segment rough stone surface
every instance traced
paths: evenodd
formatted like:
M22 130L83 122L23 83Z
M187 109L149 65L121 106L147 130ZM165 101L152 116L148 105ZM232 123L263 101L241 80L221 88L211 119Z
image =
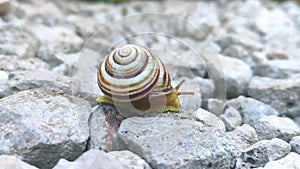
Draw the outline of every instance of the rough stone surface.
M277 138L275 137L282 139L286 141L289 141L291 138L300 134L300 129L298 125L292 120L291 119L286 117L269 116L258 120L255 124L254 127L260 139L268 139Z
M254 144L250 147L246 149L242 152L241 156L243 163L238 163L239 168L240 167L252 167L250 168L256 167L260 167L264 166L267 162L277 160L283 157L289 153L291 148L289 144L282 140L277 138L275 138L271 140L262 140Z
M72 160L81 154L86 148L86 144L89 136L88 129L88 119L90 112L90 106L86 101L69 95L65 95L58 91L52 91L44 89L30 89L1 99L0 106L0 115L1 119L0 126L1 131L0 136L0 154L16 154L22 157L22 160L41 168L49 168L55 164L62 157Z
M243 124L245 125L239 126L234 130L226 133L233 143L234 145L239 151L240 152L250 147L250 146L258 141L258 137L256 132L254 128L247 124Z
M290 75L300 73L300 62L293 60L269 60L259 64L257 64L254 69L255 74L259 76L261 76L273 78L285 79L289 77Z
M223 70L226 83L227 98L228 97L235 97L246 93L246 87L252 76L252 70L251 70L249 65L238 59L232 58L225 56L220 56L219 59Z
M211 99L205 100L203 107L204 105L205 109L214 114L218 116L222 114L223 114L224 106L224 102L221 100L213 98L209 98Z
M178 120L168 117L151 117L145 118L137 117L133 117L123 120L119 129L119 135L128 147L128 149L143 158L154 168L193 168L197 167L202 168L228 168L232 167L235 161L234 158L236 151L230 142L229 138L214 127L205 126L200 122L188 120L186 119Z
M23 58L34 57L38 46L38 41L27 31L21 28L17 27L6 26L2 26L0 25L1 30L0 35L0 54L7 55L15 55L19 57L19 58Z
M60 159L57 165L55 165L53 169L80 169L84 168L97 169L129 169L130 167L124 164L113 156L102 151L94 149L91 149L84 153L73 162L70 162L64 159Z
M78 91L79 86L78 82L73 79L73 78L61 75L56 74L52 72L46 70L34 71L29 70L27 71L18 71L10 72L9 75L9 81L5 83L3 88L0 92L0 97L2 97L10 95L18 92L21 91L29 89L38 88L54 89L61 90L66 93L72 95L76 95Z
M129 151L125 150L121 151L112 151L108 153L109 155L113 156L119 161L127 166L132 169L151 169L151 167L141 158L137 155Z
M12 55L0 55L0 69L3 70L7 71L26 70L45 70L49 69L49 65L41 60L37 58L19 58L18 56Z
M124 117L120 115L118 111L115 107L107 105L101 104L92 112L92 113L89 119L89 133L90 137L89 141L89 145L88 145L90 149L98 149L106 151L119 150L124 149L124 147L126 147L122 141L118 139L117 135L118 129Z
M290 142L291 147L293 152L295 152L299 154L300 154L300 136L296 136L292 138Z
M39 169L34 166L30 165L26 163L14 156L10 155L0 155L0 169Z
M258 169L273 169L277 168L284 169L299 169L300 163L300 155L293 152L291 152L286 156L278 160L268 162L264 167Z
M252 97L265 103L270 105L278 110L281 115L286 115L294 117L298 117L299 116L300 106L300 77L294 75L287 79L276 79L264 77L256 77L252 78L248 87L248 94Z
M201 122L202 123L206 126L211 128L215 130L217 130L221 132L225 132L226 131L224 123L215 115L212 113L205 110L205 109L200 108L196 110L198 111L193 112L192 114L196 120Z
M242 118L240 114L235 108L231 107L226 107L224 111L224 114L220 115L220 118L223 122L225 126L227 131L230 131L235 129L236 127L241 125L242 123Z
M0 69L0 85L2 85L6 83L7 83L7 82L9 78L9 74L5 71L1 71Z
M227 101L226 104L227 106L231 106L238 110L240 113L242 117L243 121L243 123L251 125L253 127L259 119L272 115L277 115L279 114L275 109L270 106L252 98L248 98L243 96L240 96L240 97L233 99Z

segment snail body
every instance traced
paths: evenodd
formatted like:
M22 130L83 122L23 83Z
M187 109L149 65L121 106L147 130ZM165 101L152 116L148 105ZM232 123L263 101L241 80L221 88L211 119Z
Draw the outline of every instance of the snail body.
M107 103L127 109L131 111L146 112L162 112L171 111L175 112L178 111L180 106L178 96L185 93L179 92L178 90L184 81L181 81L174 89L171 85L170 77L165 65L160 59L152 54L147 48L138 45L128 44L117 48L108 54L100 65L97 73L98 85L104 95L97 98L97 103Z

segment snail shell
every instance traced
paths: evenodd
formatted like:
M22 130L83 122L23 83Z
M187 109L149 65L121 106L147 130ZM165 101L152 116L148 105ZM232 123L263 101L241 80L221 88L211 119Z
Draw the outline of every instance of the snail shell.
M165 65L159 58L155 56L146 48L138 45L128 44L118 48L117 48L108 54L100 65L98 71L97 78L98 76L98 86L105 95L97 98L97 102L112 104L124 108L128 108L131 112L136 110L144 112L149 112L153 111L157 112L174 111L179 111L179 104L178 95L187 94L193 94L189 92L178 92L178 90L184 81L181 81L174 89L171 85L170 77Z
M144 47L132 44L128 44L114 50L106 56L105 60L101 64L98 70L98 84L102 92L107 96L121 102L135 101L145 97L150 94L158 94L163 91L165 92L172 90L169 73L167 72L166 67L159 58L155 57L149 50Z

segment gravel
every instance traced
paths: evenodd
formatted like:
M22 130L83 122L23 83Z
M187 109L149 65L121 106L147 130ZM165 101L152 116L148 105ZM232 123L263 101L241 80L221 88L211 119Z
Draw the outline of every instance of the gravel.
M294 1L277 2L272 0L212 1L192 1L188 3L181 1L130 1L122 3L110 3L82 1L58 1L36 0L16 1L6 0L0 3L0 168L37 168L46 169L54 167L58 169L99 167L107 169L120 168L205 168L210 169L237 168L299 168L300 104L300 47L300 7L298 2ZM97 84L97 69L107 53L120 45L130 43L144 45L165 63L174 88L182 78L187 81L180 87L180 92L191 91L195 95L179 95L180 106L180 112L138 114L127 112L108 104L98 104L95 99L102 94Z

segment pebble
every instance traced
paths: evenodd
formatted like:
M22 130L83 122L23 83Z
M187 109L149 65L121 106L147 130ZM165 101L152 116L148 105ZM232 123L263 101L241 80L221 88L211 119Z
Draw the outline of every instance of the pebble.
M258 137L256 132L254 128L247 124L243 124L242 126L238 126L237 128L232 131L226 133L230 139L233 144L239 152L241 152L246 149L250 147L252 145L258 141Z
M0 155L0 169L39 169L37 168L36 167L31 165L24 162L18 158L12 155Z
M235 129L236 127L241 125L242 123L242 118L239 112L235 108L231 107L226 107L224 111L224 114L223 114L219 116L220 118L223 122L225 126L227 131L231 131Z
M234 157L236 154L236 150L230 142L228 137L220 132L215 126L207 126L197 121L193 121L186 119L178 119L178 120L168 117L158 117L145 117L147 118L137 117L127 118L122 122L118 132L120 137L125 143L130 151L135 153L145 160L154 168L209 168L216 168L217 166L221 166L225 168L229 168L233 166L234 162ZM223 158L210 158L216 155Z
M275 138L271 140L262 140L257 142L250 147L244 150L243 151L241 155L243 162L242 164L238 164L238 166L240 165L246 167L252 167L250 168L256 167L260 167L264 166L267 162L277 160L283 157L288 154L289 154L291 148L289 144L281 139Z
M264 167L258 169L273 169L277 168L284 169L299 169L300 163L300 155L293 152L291 152L286 156L278 160L268 162Z
M226 106L231 106L240 112L244 124L248 124L252 126L253 127L259 119L272 115L274 115L276 116L280 114L275 109L270 106L252 98L244 97L245 96L240 96L237 98L229 100L226 102Z
M287 79L276 79L265 77L260 77L256 76L252 78L249 84L248 88L248 92L249 96L253 98L261 101L269 105L278 110L281 115L286 115L292 117L299 117L300 105L300 92L298 92L300 89L300 77L296 74Z
M295 60L269 60L262 63L255 65L254 69L255 75L273 78L284 79L288 78L290 75L300 73L300 62L299 62Z
M88 102L82 99L60 93L59 91L53 91L45 89L34 89L23 91L18 93L1 99L0 106L0 116L2 120L0 124L1 131L0 136L1 140L0 145L0 154L16 154L22 157L23 160L40 168L51 168L59 159L63 157L67 159L73 160L81 154L86 149L86 145L89 137L88 120L90 113L90 106Z
M0 5L0 15L6 13L9 9L10 4L10 0L1 0Z
M1 71L0 69L0 85L4 84L8 81L9 77L9 73L5 72L7 71Z
M246 87L252 76L252 70L251 70L249 65L238 59L225 56L222 56L218 57L221 64L225 79L226 83L226 87L227 97L231 98L234 97L245 94L246 92Z
M38 46L38 40L33 37L28 31L23 28L14 26L2 26L0 25L1 30L0 35L0 54L5 55L14 55L19 57L17 58L25 58L34 57L36 53Z
M0 55L0 66L1 70L9 71L9 72L13 71L22 70L47 70L49 69L49 65L45 62L37 58L19 58L18 56L12 55Z
M209 99L204 101L203 106L206 110L216 115L217 116L221 116L219 115L223 114L224 106L224 102L221 100L213 98L209 98Z
M254 127L258 135L259 139L267 139L278 138L282 139L286 141L289 141L291 138L300 134L300 129L298 125L291 119L286 117L279 117L275 116L271 115L273 116L268 116L258 120L255 124Z
M72 95L76 95L79 91L79 84L73 78L61 75L45 70L39 70L31 71L33 70L29 70L27 71L18 71L10 72L9 75L9 80L6 84L4 88L5 89L0 90L0 95L4 97L4 96L8 96L17 92L29 89L38 88L52 89L61 90L66 93Z
M292 150L292 151L297 153L300 154L300 135L298 136L296 136L291 139L289 143L290 143Z

